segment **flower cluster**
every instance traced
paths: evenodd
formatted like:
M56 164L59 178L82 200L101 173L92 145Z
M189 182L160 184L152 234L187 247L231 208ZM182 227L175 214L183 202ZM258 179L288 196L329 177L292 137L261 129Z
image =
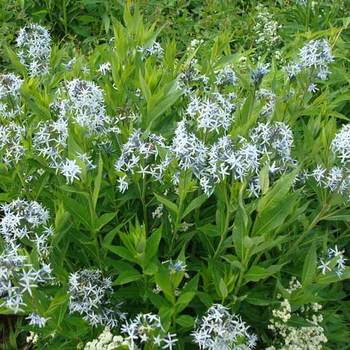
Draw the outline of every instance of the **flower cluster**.
M257 99L262 102L264 103L264 104L259 114L263 117L270 118L273 114L275 109L276 99L276 94L274 93L270 90L261 88L257 92Z
M172 143L168 146L163 138L153 134L144 135L138 130L134 131L122 148L122 153L116 163L115 167L118 172L144 175L149 174L157 181L161 181L168 166L174 165L173 174L173 181L176 185L179 179L175 176L182 170L191 170L198 179L202 188L206 194L210 195L216 184L231 176L233 180L243 181L247 176L252 178L250 190L254 195L258 196L260 189L257 178L262 167L268 166L271 175L282 174L295 165L295 161L291 155L293 144L293 136L289 127L281 122L269 123L260 123L250 131L248 139L241 137L234 139L228 136L222 136L213 144L206 145L193 133L188 131L188 122L184 119L178 123ZM119 191L124 192L129 187L125 175L118 179Z
M307 350L311 349L316 350L323 350L323 344L327 342L327 338L324 334L324 330L321 324L323 317L318 311L323 307L317 303L300 307L301 308L293 313L288 299L284 299L280 304L279 308L273 310L272 312L273 316L268 327L273 333L275 338L273 345L265 350ZM293 317L303 318L307 324L306 326L296 326L288 323Z
M331 148L334 154L343 164L347 164L350 160L350 125L348 124L342 127L340 131L336 134L334 139L333 139L331 144Z
M56 120L52 120L45 122L40 122L34 132L32 140L33 149L38 156L42 156L49 161L48 166L51 168L56 170L56 173L61 173L66 179L66 183L73 183L75 179L78 179L82 171L82 166L85 166L87 170L91 170L96 167L93 163L88 154L76 152L76 159L67 159L68 151L67 145L68 133L68 121L66 117L61 116Z
M232 114L236 108L232 101L235 97L235 94L230 93L227 97L218 92L214 92L210 96L203 99L196 96L191 97L191 100L187 108L186 113L190 118L195 118L198 124L198 129L202 129L205 131L214 131L218 133L221 129L227 131L233 122L233 118Z
M332 192L336 192L342 194L349 194L350 188L350 174L348 166L348 163L350 159L350 154L348 148L350 145L350 128L345 124L335 136L331 143L331 148L337 164L328 169L320 165L319 165L308 174L308 176L314 179L319 186L329 189Z
M313 40L305 45L300 49L299 56L297 61L287 65L285 69L290 79L294 78L298 74L304 70L310 72L311 76L321 80L326 80L330 72L328 68L329 64L334 60L329 43L324 39L320 40Z
M249 349L254 349L256 345L257 339L255 335L248 332L249 327L241 320L240 316L230 313L227 308L219 304L214 304L208 309L206 313L201 319L198 327L192 334L193 339L200 349L218 350L241 349L245 346Z
M48 318L43 317L35 313L32 313L25 319L29 321L29 325L36 326L40 328L45 327L46 324L48 320Z
M0 234L5 243L5 247L0 257L0 296L5 300L2 304L16 313L23 310L26 305L24 298L26 294L32 295L32 290L42 283L48 282L52 281L51 268L45 261L49 252L48 239L53 233L52 228L46 226L49 216L48 211L35 201L29 202L21 199L17 199L8 204L1 205L3 216L0 222ZM31 262L30 253L34 250L37 257L35 262Z
M0 158L3 163L7 166L12 166L20 161L24 155L25 149L22 143L24 138L25 131L25 127L11 121L8 125L0 125Z
M175 134L170 147L171 150L178 162L179 168L183 170L192 169L193 173L198 177L205 166L206 157L207 153L207 148L202 141L199 140L194 133L188 132L186 122L184 119L178 123L175 130Z
M94 82L80 79L73 79L73 80L66 82L64 90L67 97L62 99L59 106L60 110L60 115L71 117L77 124L86 129L91 134L105 132L107 124L110 122L110 118L106 115L106 110L103 91Z
M205 191L210 189L214 184L224 180L227 176L232 175L233 179L241 181L249 176L251 177L250 188L251 195L258 196L260 189L258 175L262 167L268 166L270 174L273 175L284 172L295 163L291 156L291 151L293 144L293 136L291 131L286 124L279 122L274 123L260 123L250 131L249 139L240 138L238 146L235 146L232 140L227 137L220 138L211 148L208 153L208 166L202 174L201 180L201 184Z
M86 269L73 273L71 273L69 277L69 309L71 313L77 312L83 316L83 319L93 326L104 325L108 326L112 328L117 326L121 320L125 318L125 315L119 311L117 307L113 303L111 296L113 291L111 286L111 282L110 278L104 278L100 270L90 270Z
M191 96L196 87L201 86L206 90L209 89L207 85L209 81L209 77L201 72L199 66L197 58L192 58L187 65L186 65L181 73L179 73L177 81L178 85L178 89L182 90L186 96ZM217 85L221 85L227 82L228 79L234 79L232 72L228 74L227 69L225 73L225 68L218 71L217 74Z
M160 59L163 57L164 51L159 42L155 41L153 41L151 45L152 46L143 46L138 48L138 52L139 52L142 54L143 58L146 58L150 56L154 56Z
M157 348L168 349L170 350L175 349L175 345L177 341L176 334L168 333L165 332L161 324L159 316L150 313L144 314L140 313L133 319L125 321L121 328L121 332L126 335L125 339L129 342L129 349L136 349L137 345L141 346L143 344L151 344Z
M23 81L21 78L12 73L7 74L1 74L0 77L0 117L13 118L19 114L21 110L20 99L20 89L22 85Z
M297 290L303 287L302 286L302 285L298 279L294 276L292 276L291 280L289 282L289 287L285 290L290 294L291 294Z
M50 35L47 29L37 24L30 24L20 29L16 40L16 44L18 48L18 56L22 64L25 65L29 72L30 76L36 76L47 73L49 68L49 63L51 51L51 40Z
M322 274L325 274L334 270L339 277L344 273L345 267L345 263L347 259L344 256L344 250L339 251L337 246L333 247L335 248L329 248L327 254L327 258L325 259L320 259L320 265L317 267L321 270Z
M277 49L281 41L281 38L278 33L278 29L281 27L277 21L275 21L273 17L266 7L260 4L257 7L257 13L253 30L256 35L255 38L255 44L257 51L257 59L260 60L264 54L264 56L270 58L271 55L279 59L281 54Z
M226 66L219 70L215 71L215 84L219 86L227 85L232 86L236 84L238 80L238 79L235 72L231 66L227 65Z
M265 75L267 75L269 71L269 64L262 64L260 63L255 67L256 68L251 70L250 75L252 81L255 86L259 86L261 82Z
M160 151L165 148L165 141L162 136L159 136L155 134L151 134L147 135L141 132L141 130L134 130L127 142L123 145L120 156L115 164L116 171L126 173L139 174L144 178L147 174L159 181L161 181L165 171L171 160L167 157L161 161L160 155ZM128 184L126 180L126 175L125 175L119 179L119 188L120 192L124 192L128 188ZM156 162L160 159L159 163Z
M7 204L3 204L1 208L3 216L0 222L0 233L8 246L11 247L15 247L19 244L21 244L21 240L25 239L30 241L36 249L40 259L43 258L48 254L48 239L53 233L52 229L46 225L49 218L49 214L47 210L41 206L38 202L34 201L29 202L21 199L17 199Z
M68 123L67 119L63 117L59 117L56 121L52 120L44 122L40 122L35 131L32 140L33 147L37 154L49 160L49 166L55 169L59 168L64 156L67 147L68 129Z
M98 336L98 338L93 340L89 342L84 346L84 350L112 350L119 349L119 347L125 347L125 349L129 349L129 342L124 339L120 336L117 336L112 334L109 327L105 327L105 328L102 333Z

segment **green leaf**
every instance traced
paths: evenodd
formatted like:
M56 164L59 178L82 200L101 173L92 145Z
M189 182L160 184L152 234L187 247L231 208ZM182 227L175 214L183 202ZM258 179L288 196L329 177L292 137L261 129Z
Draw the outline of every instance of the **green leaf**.
M71 198L66 197L63 201L64 205L68 212L70 212L74 218L77 218L80 223L84 225L87 229L91 229L91 225L88 214L89 212L88 207L85 208L85 207L75 200Z
M96 226L97 231L98 231L112 220L116 215L116 213L106 213L102 215L97 219L97 220L95 224Z
M191 201L187 208L185 210L182 216L182 219L186 217L189 213L198 208L208 199L207 195L203 194L198 197L197 197Z
M146 255L147 265L157 253L159 248L159 244L161 239L162 233L162 227L161 227L156 230L153 233L147 240L146 245Z
M261 189L262 194L265 195L267 192L269 188L269 168L267 165L263 167L259 175L259 181Z
M161 102L157 103L156 107L151 110L148 111L146 117L144 121L145 122L143 126L149 130L153 130L157 125L156 121L159 117L162 114L174 104L179 98L182 94L182 91L176 90L176 91L169 94L164 98Z
M282 176L266 194L266 195L261 198L258 203L257 210L259 213L266 209L274 207L278 205L285 200L285 197L289 191L292 185L297 172L293 171L292 173Z
M27 74L25 66L21 64L21 63L15 52L9 47L8 46L4 46L4 52L16 70L17 71L23 75L26 76Z
M302 283L303 287L306 287L312 283L316 274L317 266L317 258L316 249L314 244L312 244L308 252L304 261L302 273Z
M94 181L94 186L92 198L93 208L96 212L96 207L99 194L100 190L102 177L103 167L103 161L101 155L99 157L98 172L96 177Z
M106 248L112 252L125 259L131 262L137 262L137 260L129 251L129 250L124 247L120 246L118 246L106 245L105 248Z
M185 292L181 294L176 303L176 312L178 313L185 309L191 301L195 295L197 293L193 292Z
M244 277L245 283L252 282L256 282L262 279L268 278L277 272L281 269L282 265L272 265L267 268L255 265L255 266L251 267Z
M124 226L134 218L134 214L127 219L127 220L122 222L112 230L104 237L102 246L107 246L111 245L112 242L115 237L120 231L123 226Z
M173 304L175 303L175 299L173 295L173 292L170 278L168 269L167 269L163 266L161 266L158 272L155 276L155 280L157 284L163 292L166 298Z
M195 323L195 319L192 317L188 315L181 315L176 317L176 323L180 325L181 327L189 329L192 329Z
M175 312L175 311L174 307L161 307L159 310L159 315L161 319L161 323L165 330L166 330L170 327L171 321L172 318Z
M222 299L226 299L226 298L228 295L228 290L224 280L223 279L222 277L219 282L219 290L221 295L220 295Z
M172 202L165 197L162 196L155 193L155 195L157 199L160 203L164 204L167 209L168 209L176 215L178 215L178 209L175 203Z
M280 201L273 201L276 205L272 206L272 202L270 202L271 206L263 208L265 209L258 214L254 223L253 231L254 235L267 235L274 230L282 225L290 214L294 211L295 204L299 198L299 193L294 193L289 195L285 195Z
M211 224L207 224L198 228L199 231L211 237L215 237L220 236L220 232L218 232L216 225Z
M116 280L116 281L113 282L113 285L122 285L135 281L142 279L143 276L134 268L130 266L127 268L124 267L124 268L120 273Z
M148 86L140 70L139 75L139 77L140 87L144 97L145 97L146 102L148 102L151 96L151 92L149 87Z
M181 291L186 292L192 291L197 292L199 278L199 274L198 274L194 277L188 282L186 284Z

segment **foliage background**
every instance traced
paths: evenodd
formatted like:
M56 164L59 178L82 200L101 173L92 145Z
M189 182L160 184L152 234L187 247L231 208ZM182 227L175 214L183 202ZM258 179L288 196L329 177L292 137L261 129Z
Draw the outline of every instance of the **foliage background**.
M116 156L97 152L94 156L98 169L70 187L52 171L48 171L28 188L20 178L36 167L36 160L29 157L10 172L2 171L0 176L1 202L7 202L21 195L37 200L50 209L54 221L55 233L51 263L62 287L35 292L43 311L51 320L42 332L39 349L69 349L96 336L100 330L91 329L79 316L67 313L67 282L69 273L84 267L97 267L113 278L116 301L124 301L130 313L153 311L160 314L165 326L175 330L180 334L188 334L196 317L214 302L221 302L240 314L267 344L270 337L266 327L273 306L277 305L277 295L286 287L291 276L297 276L304 286L293 298L294 307L316 301L324 305L325 329L329 340L324 349L349 349L350 305L349 267L341 279L334 276L323 277L317 268L317 259L335 244L348 252L350 211L348 203L340 196L319 188L311 181L306 183L302 190L293 191L290 178L284 178L267 189L265 195L255 200L243 198L239 185L220 184L211 198L203 197L194 180L185 173L177 193L164 194L168 185L160 186L144 183L140 177L134 179L136 185L122 196L116 189L117 176L113 167ZM2 0L0 12L0 65L4 71L22 72L10 49L18 29L29 22L38 22L49 29L55 43L51 59L52 71L43 81L26 78L22 93L28 112L29 125L33 127L42 119L49 118L49 104L60 81L80 75L81 67L86 64L91 70L84 78L98 81L104 88L108 110L123 112L137 107L141 115L140 125L123 124L121 138L115 140L116 147L127 140L133 126L139 126L170 137L180 116L184 103L183 97L172 94L170 87L181 69L186 50L192 39L204 39L196 55L203 69L209 76L225 61L239 66L241 56L247 57L247 67L254 66L256 8L258 1L184 1L141 1L132 5L124 13L125 1L97 0L12 1ZM275 118L289 123L295 135L295 156L306 167L314 167L320 162L331 163L330 143L339 127L350 120L349 103L350 1L318 1L311 12L311 0L306 10L292 1L262 1L280 24L281 50L286 60L295 57L302 44L311 39L326 37L331 44L336 59L330 79L322 84L321 90L316 96L302 95L302 82L296 88L301 94L287 101L277 100ZM20 347L29 328L22 317L2 317L4 349ZM166 50L162 65L128 56L128 49L144 43L154 35ZM239 92L240 97L250 96L241 111L241 117L232 133L244 132L248 119L257 116L261 107L254 102L254 86L243 84ZM177 258L186 259L190 280L183 289L184 275L171 280L160 261ZM280 64L273 62L271 71L262 84L273 88L280 97L286 93ZM96 67L107 60L112 61L112 80L99 78ZM165 215L160 221L152 220L151 213L161 202L173 220L169 221ZM87 146L83 136L75 129L70 147L82 149ZM72 72L65 71L61 64L74 56L79 59ZM192 346L188 337L183 336L178 349L188 349ZM152 292L155 280L164 293L156 298ZM185 221L193 225L187 232L179 234L180 225ZM249 68L239 71L243 81L249 80ZM139 88L147 98L140 101L133 94ZM111 49L110 40L116 35L116 52ZM176 285L181 285L181 295L174 297Z

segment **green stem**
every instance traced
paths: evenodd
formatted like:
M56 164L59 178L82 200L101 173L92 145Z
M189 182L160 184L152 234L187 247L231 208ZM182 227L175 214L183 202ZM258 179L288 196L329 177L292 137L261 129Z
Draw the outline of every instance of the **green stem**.
M144 175L142 183L142 193L141 198L143 209L143 215L144 223L146 234L148 233L148 220L147 207L145 198L146 190L146 178Z
M239 273L239 276L238 281L235 288L235 295L237 296L239 292L243 281L244 275L247 270L250 258L250 249L247 249L245 256L243 257L242 264L242 268Z
M214 259L216 259L220 253L225 240L226 240L227 234L229 230L230 213L229 202L226 189L225 187L225 193L226 211L225 224L224 229L221 235L220 240L214 255Z

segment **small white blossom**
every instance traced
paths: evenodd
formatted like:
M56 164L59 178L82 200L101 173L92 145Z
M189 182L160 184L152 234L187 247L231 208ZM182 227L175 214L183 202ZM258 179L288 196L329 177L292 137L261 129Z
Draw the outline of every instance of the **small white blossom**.
M75 179L79 179L79 175L81 174L81 169L75 160L70 160L68 159L62 163L60 167L60 171L63 176L65 176L67 184L69 184L73 183Z
M35 313L33 313L26 317L27 320L29 320L29 325L36 326L40 327L38 328L43 328L46 324L46 322L50 319L48 318L42 317L39 315Z
M111 71L111 64L110 62L106 62L102 64L101 64L98 69L99 73L103 74L101 75L106 75L107 73Z

